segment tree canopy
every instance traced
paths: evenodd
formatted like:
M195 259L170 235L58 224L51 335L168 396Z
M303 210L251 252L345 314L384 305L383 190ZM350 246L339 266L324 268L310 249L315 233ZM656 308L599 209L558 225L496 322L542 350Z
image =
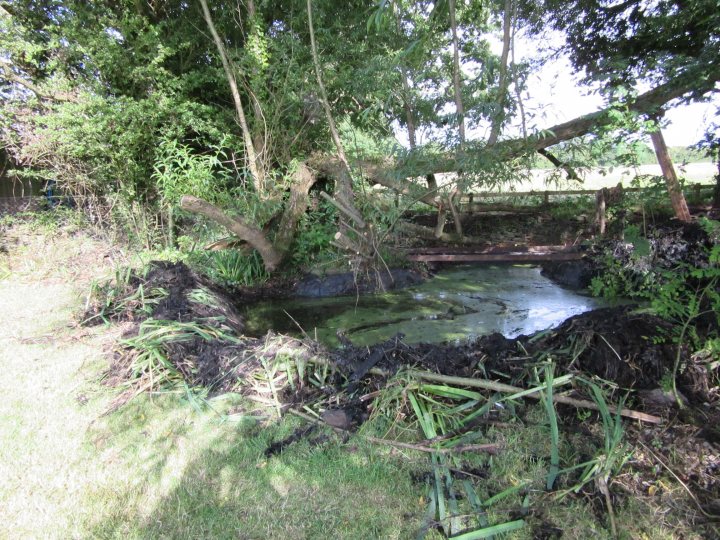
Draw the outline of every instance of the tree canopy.
M208 0L206 14L200 1L101 0L96 2L46 0L12 0L0 2L0 78L2 147L24 174L57 179L102 220L136 222L138 209L164 224L185 194L249 215L261 226L280 211L302 164L311 164L313 172L335 179L337 171L333 156L340 150L328 134L334 118L351 158L356 183L362 176L441 207L444 199L411 178L442 171L462 171L464 182L491 182L519 165L516 158L616 123L618 108L652 116L674 98L703 99L719 80L717 3L713 0L643 2L559 1L398 0L304 1L248 0L243 3ZM611 101L607 109L558 126L517 134L503 132L510 118L523 118L522 95L531 66L514 60L514 43L517 32L539 32L549 26L563 33L573 66L589 80L601 81L608 90L649 85L647 93L629 92L620 105ZM411 152L391 143L394 130L409 130ZM311 29L317 42L315 63L311 46ZM232 81L237 84L237 99L233 106ZM238 104L246 121L242 128Z

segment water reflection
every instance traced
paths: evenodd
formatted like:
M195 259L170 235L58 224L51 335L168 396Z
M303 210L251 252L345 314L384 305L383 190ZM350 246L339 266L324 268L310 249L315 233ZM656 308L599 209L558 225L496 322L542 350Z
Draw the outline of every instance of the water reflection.
M602 301L558 286L541 275L538 267L505 265L481 266L459 266L444 270L435 278L413 288L376 295L313 299L309 298L263 302L249 307L246 312L249 332L260 334L271 328L282 333L300 334L298 323L305 332L330 346L339 344L335 334L342 330L355 344L364 345L380 342L399 332L405 333L407 343L460 341L498 331L509 337L533 333L556 325L574 315L603 306Z

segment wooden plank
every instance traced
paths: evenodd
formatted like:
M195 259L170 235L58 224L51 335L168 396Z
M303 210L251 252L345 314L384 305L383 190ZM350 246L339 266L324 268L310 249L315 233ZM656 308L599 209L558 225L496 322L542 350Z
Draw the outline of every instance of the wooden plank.
M557 245L520 245L511 243L507 243L481 247L480 246L464 247L437 247L411 248L406 251L407 254L419 254L423 255L430 254L487 254L517 252L539 253L558 252L574 252L578 250L577 246Z
M419 262L528 262L551 261L559 261L580 260L584 255L579 252L559 252L539 253L517 252L509 252L507 253L465 254L415 254L407 256L409 260Z

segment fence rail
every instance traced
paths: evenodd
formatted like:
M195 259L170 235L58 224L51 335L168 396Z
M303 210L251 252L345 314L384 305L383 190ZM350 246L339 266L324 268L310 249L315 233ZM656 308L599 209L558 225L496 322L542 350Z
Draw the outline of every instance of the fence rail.
M534 191L504 192L484 192L470 193L463 195L460 201L460 205L471 205L478 202L476 199L503 198L542 197L544 204L549 204L550 197L567 196L572 196L595 195L598 190L552 190ZM713 184L702 184L696 183L686 185L683 190L686 194L691 193L698 198L702 191L715 189ZM624 188L624 192L629 193L634 193L648 191L654 188Z

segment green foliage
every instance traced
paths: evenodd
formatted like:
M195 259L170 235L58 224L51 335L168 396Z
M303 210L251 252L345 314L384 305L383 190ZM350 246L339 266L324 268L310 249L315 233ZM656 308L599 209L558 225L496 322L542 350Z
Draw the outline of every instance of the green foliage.
M343 144L349 155L356 159L372 159L381 160L392 154L393 150L397 147L397 141L393 138L388 136L384 137L380 136L376 133L371 133L361 128L356 127L346 118L338 126L339 133Z
M636 270L629 264L621 262L612 254L606 254L602 261L603 273L593 278L590 285L590 291L593 296L601 296L611 301L622 297L639 298L646 298L657 286L655 274Z
M211 279L217 283L228 286L248 286L261 284L268 279L269 275L265 268L261 257L256 251L246 252L233 249L224 249L216 251L212 251L199 255L195 262L196 266Z
M615 298L625 296L640 299L649 303L653 312L673 324L669 337L677 346L672 372L667 375L679 406L683 405L677 390L677 376L683 369L683 361L686 357L682 351L686 346L704 356L712 358L716 351L720 321L720 246L717 241L720 227L717 222L705 220L701 222L713 244L707 255L707 264L698 267L682 264L672 269L655 268L649 267L639 272L637 265L625 264L610 256L606 259L606 269L602 276L593 279L591 286L592 294ZM630 259L631 263L650 256L649 246L644 244L647 240L640 238L635 251ZM703 324L701 329L697 326L704 317L712 320ZM633 230L631 234L639 237L639 231Z
M337 212L333 206L323 200L318 203L317 209L306 213L301 219L299 231L294 244L292 256L292 263L294 267L301 269L310 269L331 261L334 256L330 244L337 230L336 224L336 216Z
M216 145L212 145L205 154L199 155L188 145L180 143L175 139L162 138L159 143L152 178L155 182L162 198L165 203L172 206L177 206L182 195L191 195L214 203L220 195L227 191L227 186L231 184L232 176L231 171L226 168L224 164L227 158L223 149L226 141L221 141Z
M560 220L569 220L577 218L578 215L585 214L591 214L594 210L594 202L588 197L567 197L554 201L548 209L549 214L555 219Z
M655 81L682 73L687 74L704 65L717 64L718 50L716 46L720 24L716 0L697 0L683 5L681 10L674 0L663 0L649 4L640 0L631 0L619 6L607 1L571 0L547 0L540 3L522 3L524 15L533 22L539 31L548 26L565 32L567 44L572 51L571 57L576 71L584 70L588 79L623 83L635 79L651 79ZM695 72L695 77L705 73L705 68Z

